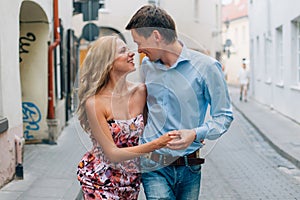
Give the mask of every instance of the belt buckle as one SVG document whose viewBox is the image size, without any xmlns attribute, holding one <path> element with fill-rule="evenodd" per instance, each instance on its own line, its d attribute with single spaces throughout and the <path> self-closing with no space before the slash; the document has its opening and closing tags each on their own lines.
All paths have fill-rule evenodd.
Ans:
<svg viewBox="0 0 300 200">
<path fill-rule="evenodd" d="M 162 156 L 162 162 L 164 163 L 161 163 L 165 166 L 169 164 L 167 163 L 168 161 L 167 156 L 163 155 Z"/>
<path fill-rule="evenodd" d="M 143 156 L 147 159 L 151 159 L 152 155 L 152 152 L 150 152 L 146 154 Z"/>
<path fill-rule="evenodd" d="M 200 158 L 200 149 L 196 151 L 196 158 Z"/>
</svg>

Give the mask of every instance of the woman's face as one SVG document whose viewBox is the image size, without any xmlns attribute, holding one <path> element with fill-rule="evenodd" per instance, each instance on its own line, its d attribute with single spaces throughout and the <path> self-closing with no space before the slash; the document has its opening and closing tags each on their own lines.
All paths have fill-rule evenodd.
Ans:
<svg viewBox="0 0 300 200">
<path fill-rule="evenodd" d="M 116 57 L 113 63 L 113 70 L 116 72 L 127 72 L 134 71 L 135 69 L 134 64 L 134 53 L 130 51 L 129 50 L 127 46 L 122 39 L 117 39 L 116 53 Z"/>
</svg>

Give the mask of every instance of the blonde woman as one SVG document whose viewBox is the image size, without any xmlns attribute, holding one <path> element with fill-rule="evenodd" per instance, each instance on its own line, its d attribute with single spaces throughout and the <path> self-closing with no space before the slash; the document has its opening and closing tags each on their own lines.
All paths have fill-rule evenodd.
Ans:
<svg viewBox="0 0 300 200">
<path fill-rule="evenodd" d="M 139 156 L 144 154 L 166 146 L 172 139 L 176 137 L 176 132 L 170 132 L 151 142 L 138 146 L 138 140 L 144 129 L 143 112 L 145 106 L 146 96 L 146 88 L 144 84 L 137 85 L 126 80 L 126 75 L 135 70 L 134 63 L 134 53 L 129 51 L 124 42 L 116 36 L 105 36 L 97 40 L 90 49 L 82 66 L 80 76 L 78 118 L 83 129 L 90 134 L 93 144 L 93 148 L 85 154 L 79 164 L 77 173 L 85 199 L 137 199 L 140 185 Z"/>
</svg>

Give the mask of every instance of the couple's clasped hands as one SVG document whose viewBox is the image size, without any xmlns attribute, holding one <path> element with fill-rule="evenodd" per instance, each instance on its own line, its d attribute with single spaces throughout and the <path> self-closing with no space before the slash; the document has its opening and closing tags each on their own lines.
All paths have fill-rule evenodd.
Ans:
<svg viewBox="0 0 300 200">
<path fill-rule="evenodd" d="M 196 132 L 193 130 L 189 129 L 186 129 L 182 130 L 176 130 L 166 133 L 157 139 L 158 145 L 161 148 L 166 147 L 170 149 L 177 150 L 186 149 L 195 139 Z"/>
</svg>

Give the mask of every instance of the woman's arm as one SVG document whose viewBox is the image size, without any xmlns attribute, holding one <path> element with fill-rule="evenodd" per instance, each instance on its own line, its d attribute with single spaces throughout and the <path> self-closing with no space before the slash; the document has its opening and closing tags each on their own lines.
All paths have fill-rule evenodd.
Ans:
<svg viewBox="0 0 300 200">
<path fill-rule="evenodd" d="M 109 158 L 111 162 L 118 162 L 131 159 L 153 151 L 157 149 L 165 147 L 169 141 L 176 136 L 176 132 L 172 132 L 165 134 L 159 138 L 148 143 L 132 147 L 118 148 L 114 142 L 106 120 L 105 113 L 103 106 L 97 104 L 97 100 L 94 98 L 89 98 L 85 104 L 87 116 L 91 130 L 93 136 L 96 140 L 101 146 L 106 156 Z"/>
</svg>

